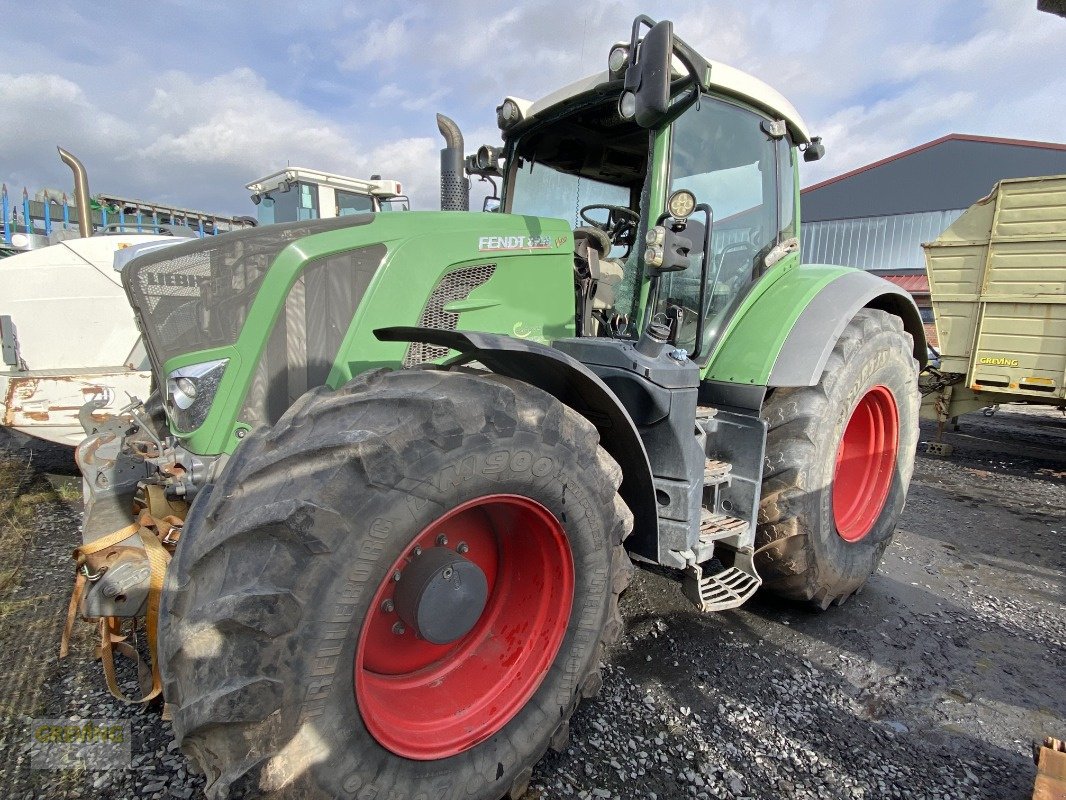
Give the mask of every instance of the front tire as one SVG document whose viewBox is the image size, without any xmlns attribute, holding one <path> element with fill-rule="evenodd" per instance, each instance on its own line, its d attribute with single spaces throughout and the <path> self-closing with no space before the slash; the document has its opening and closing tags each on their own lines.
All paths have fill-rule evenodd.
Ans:
<svg viewBox="0 0 1066 800">
<path fill-rule="evenodd" d="M 918 432 L 917 364 L 913 356 L 913 342 L 897 316 L 875 309 L 862 309 L 842 332 L 817 386 L 775 389 L 764 406 L 763 415 L 769 425 L 758 529 L 756 565 L 769 592 L 823 610 L 855 593 L 876 569 L 891 538 L 904 505 L 914 463 Z"/>
<path fill-rule="evenodd" d="M 590 422 L 535 387 L 490 375 L 414 370 L 368 373 L 334 392 L 322 388 L 306 394 L 272 429 L 255 433 L 240 447 L 218 482 L 196 499 L 167 579 L 160 622 L 161 667 L 176 734 L 183 750 L 207 773 L 209 796 L 498 798 L 523 793 L 533 767 L 549 746 L 565 747 L 568 720 L 580 699 L 599 690 L 602 649 L 619 635 L 622 626 L 617 601 L 632 569 L 621 546 L 633 519 L 617 493 L 621 471 L 600 446 Z"/>
</svg>

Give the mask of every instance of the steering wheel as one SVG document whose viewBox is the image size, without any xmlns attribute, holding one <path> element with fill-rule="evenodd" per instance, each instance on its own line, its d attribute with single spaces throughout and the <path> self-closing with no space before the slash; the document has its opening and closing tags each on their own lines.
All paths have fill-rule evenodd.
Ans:
<svg viewBox="0 0 1066 800">
<path fill-rule="evenodd" d="M 625 246 L 631 246 L 635 240 L 635 236 L 640 217 L 638 212 L 624 206 L 601 204 L 593 204 L 581 208 L 579 212 L 581 219 L 589 225 L 607 234 L 614 245 Z M 595 210 L 603 210 L 608 212 L 607 222 L 602 222 L 592 219 L 587 213 Z"/>
</svg>

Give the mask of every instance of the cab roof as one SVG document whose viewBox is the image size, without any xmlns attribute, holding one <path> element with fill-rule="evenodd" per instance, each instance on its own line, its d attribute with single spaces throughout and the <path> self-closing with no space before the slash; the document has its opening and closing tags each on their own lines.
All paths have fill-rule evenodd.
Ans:
<svg viewBox="0 0 1066 800">
<path fill-rule="evenodd" d="M 248 191 L 260 193 L 273 191 L 283 182 L 303 181 L 331 187 L 359 194 L 389 197 L 402 195 L 402 187 L 399 182 L 392 180 L 383 180 L 377 177 L 367 180 L 301 167 L 288 167 L 258 179 L 245 187 Z"/>
<path fill-rule="evenodd" d="M 723 63 L 708 60 L 711 69 L 709 87 L 712 91 L 744 101 L 775 117 L 785 121 L 796 145 L 811 142 L 810 132 L 794 106 L 780 93 L 756 77 Z M 512 98 L 522 111 L 523 122 L 527 122 L 584 94 L 603 89 L 611 80 L 610 72 L 604 71 L 573 82 L 535 101 Z M 678 78 L 685 74 L 684 68 L 675 56 L 673 71 Z"/>
</svg>

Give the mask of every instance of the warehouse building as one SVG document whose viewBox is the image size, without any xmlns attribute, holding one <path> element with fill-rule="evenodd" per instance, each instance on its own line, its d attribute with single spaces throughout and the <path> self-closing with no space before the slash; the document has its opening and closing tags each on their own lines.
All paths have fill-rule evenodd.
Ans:
<svg viewBox="0 0 1066 800">
<path fill-rule="evenodd" d="M 837 264 L 875 271 L 912 292 L 932 335 L 933 320 L 921 243 L 933 240 L 972 204 L 989 193 L 997 181 L 1006 178 L 1066 174 L 1066 144 L 955 134 L 951 134 L 805 188 L 802 192 L 802 245 L 804 262 Z"/>
</svg>

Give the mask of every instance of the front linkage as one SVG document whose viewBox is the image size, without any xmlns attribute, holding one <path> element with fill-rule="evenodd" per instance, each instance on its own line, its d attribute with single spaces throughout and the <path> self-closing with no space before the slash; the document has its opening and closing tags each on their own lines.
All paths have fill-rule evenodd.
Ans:
<svg viewBox="0 0 1066 800">
<path fill-rule="evenodd" d="M 108 688 L 115 697 L 127 703 L 146 703 L 161 694 L 162 686 L 156 654 L 157 621 L 165 572 L 178 542 L 191 499 L 197 488 L 196 479 L 206 475 L 212 463 L 183 450 L 169 435 L 158 435 L 165 428 L 139 400 L 115 414 L 100 415 L 94 400 L 81 409 L 80 418 L 87 436 L 74 454 L 83 476 L 85 506 L 81 545 L 74 550 L 76 574 L 60 647 L 60 658 L 69 655 L 69 643 L 76 616 L 96 624 L 100 639 L 98 650 Z M 129 659 L 136 664 L 141 695 L 133 699 L 120 688 L 114 664 L 115 653 Z M 146 658 L 138 647 L 138 631 L 144 630 L 147 649 Z"/>
</svg>

